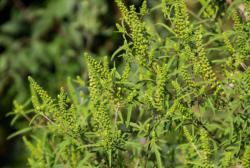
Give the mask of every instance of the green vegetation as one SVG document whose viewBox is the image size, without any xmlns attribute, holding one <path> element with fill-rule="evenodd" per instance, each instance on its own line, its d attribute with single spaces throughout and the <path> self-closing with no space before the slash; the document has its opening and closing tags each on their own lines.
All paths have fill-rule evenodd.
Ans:
<svg viewBox="0 0 250 168">
<path fill-rule="evenodd" d="M 33 77 L 46 88 L 50 95 L 56 95 L 58 88 L 66 85 L 66 76 L 74 76 L 86 70 L 81 57 L 82 53 L 87 51 L 94 54 L 103 55 L 112 52 L 117 45 L 117 35 L 112 34 L 114 28 L 115 16 L 113 6 L 106 0 L 37 0 L 0 0 L 0 112 L 0 167 L 10 166 L 11 168 L 18 164 L 17 168 L 26 167 L 20 165 L 25 155 L 19 155 L 23 150 L 21 138 L 15 138 L 7 141 L 5 137 L 23 127 L 23 119 L 19 120 L 14 125 L 10 125 L 11 116 L 6 117 L 6 114 L 11 110 L 14 99 L 19 102 L 23 102 L 29 98 L 29 84 L 27 78 L 29 75 Z"/>
<path fill-rule="evenodd" d="M 30 7 L 24 8 L 26 4 L 21 4 L 17 1 L 13 3 L 14 7 L 10 14 L 10 19 L 2 24 L 0 27 L 0 41 L 3 52 L 0 58 L 0 71 L 1 75 L 0 94 L 7 88 L 8 94 L 16 95 L 17 99 L 23 100 L 27 98 L 27 82 L 24 82 L 23 77 L 27 77 L 27 75 L 38 76 L 40 81 L 49 81 L 56 84 L 47 86 L 52 92 L 56 87 L 65 80 L 65 75 L 74 75 L 79 72 L 79 68 L 83 68 L 79 54 L 80 55 L 84 50 L 91 51 L 93 44 L 94 36 L 100 34 L 104 34 L 108 35 L 110 29 L 104 29 L 98 17 L 108 12 L 107 2 L 98 0 L 88 1 L 82 1 L 74 0 L 70 1 L 64 0 L 49 0 L 45 2 L 30 3 Z M 3 0 L 2 5 L 8 6 L 10 2 Z M 16 84 L 9 86 L 11 82 Z M 65 64 L 68 66 L 61 66 Z"/>
<path fill-rule="evenodd" d="M 32 77 L 27 78 L 30 83 L 31 97 L 29 101 L 23 105 L 15 101 L 15 103 L 13 124 L 21 117 L 27 120 L 27 126 L 12 134 L 10 138 L 21 134 L 30 154 L 28 161 L 29 166 L 33 168 L 58 167 L 77 168 L 92 167 L 136 167 L 161 167 L 219 167 L 223 168 L 234 167 L 250 168 L 250 70 L 248 66 L 250 53 L 250 20 L 248 16 L 250 12 L 250 2 L 246 0 L 229 2 L 199 0 L 199 10 L 190 10 L 184 0 L 164 0 L 152 8 L 148 8 L 145 0 L 139 9 L 133 5 L 127 7 L 122 0 L 115 0 L 116 4 L 121 13 L 121 18 L 117 26 L 117 30 L 123 38 L 123 44 L 109 57 L 96 58 L 85 52 L 82 62 L 87 62 L 88 80 L 78 76 L 74 79 L 68 77 L 66 86 L 62 87 L 57 97 L 50 96 Z M 156 22 L 153 18 L 157 16 L 162 15 Z"/>
</svg>

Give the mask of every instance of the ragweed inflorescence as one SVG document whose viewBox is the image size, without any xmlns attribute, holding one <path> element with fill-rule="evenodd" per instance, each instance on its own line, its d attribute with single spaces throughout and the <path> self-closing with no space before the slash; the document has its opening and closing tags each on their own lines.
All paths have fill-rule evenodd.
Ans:
<svg viewBox="0 0 250 168">
<path fill-rule="evenodd" d="M 177 0 L 163 0 L 158 6 L 151 8 L 151 5 L 159 1 L 142 1 L 142 8 L 135 5 L 128 6 L 121 0 L 115 1 L 123 16 L 117 27 L 119 34 L 124 40 L 123 45 L 117 49 L 111 57 L 93 56 L 84 53 L 88 71 L 74 79 L 69 78 L 65 87 L 61 89 L 57 99 L 50 95 L 30 77 L 32 110 L 26 110 L 30 105 L 14 102 L 15 110 L 9 115 L 19 115 L 13 119 L 13 123 L 17 123 L 21 115 L 30 123 L 29 127 L 19 131 L 11 137 L 21 134 L 26 134 L 25 143 L 30 150 L 29 163 L 31 167 L 67 167 L 71 168 L 84 167 L 120 167 L 124 168 L 135 167 L 199 167 L 203 168 L 218 167 L 224 168 L 241 166 L 249 168 L 250 116 L 249 97 L 250 87 L 249 48 L 249 21 L 238 14 L 237 3 L 233 3 L 229 7 L 218 2 L 199 0 L 196 11 L 187 6 L 191 1 Z M 229 13 L 227 22 L 233 20 L 234 25 L 224 23 L 225 14 Z M 28 136 L 30 130 L 33 136 Z"/>
</svg>

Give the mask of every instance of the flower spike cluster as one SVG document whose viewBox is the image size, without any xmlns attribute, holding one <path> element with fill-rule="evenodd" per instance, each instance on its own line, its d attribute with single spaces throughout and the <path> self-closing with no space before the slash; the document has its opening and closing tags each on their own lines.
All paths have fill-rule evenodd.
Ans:
<svg viewBox="0 0 250 168">
<path fill-rule="evenodd" d="M 122 14 L 125 21 L 131 30 L 131 38 L 133 42 L 134 57 L 138 62 L 140 64 L 144 66 L 146 65 L 148 57 L 149 45 L 149 38 L 146 29 L 145 24 L 141 21 L 136 12 L 135 7 L 136 6 L 130 6 L 130 10 L 127 9 L 127 8 L 122 1 L 123 0 L 116 0 L 117 5 L 119 8 Z M 146 1 L 142 4 L 144 4 L 143 11 L 145 11 Z"/>
</svg>

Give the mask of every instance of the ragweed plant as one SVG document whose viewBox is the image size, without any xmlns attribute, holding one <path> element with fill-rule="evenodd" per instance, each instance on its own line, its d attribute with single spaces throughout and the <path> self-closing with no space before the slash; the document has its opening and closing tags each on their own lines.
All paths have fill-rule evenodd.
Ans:
<svg viewBox="0 0 250 168">
<path fill-rule="evenodd" d="M 142 6 L 139 10 L 133 5 L 129 7 L 121 0 L 115 0 L 121 14 L 121 19 L 117 27 L 118 31 L 124 39 L 124 44 L 110 57 L 105 57 L 100 60 L 89 54 L 84 54 L 88 69 L 88 80 L 84 82 L 79 76 L 76 80 L 68 79 L 68 85 L 61 90 L 57 98 L 50 97 L 47 92 L 30 77 L 31 93 L 31 101 L 33 105 L 33 113 L 27 112 L 25 107 L 15 103 L 15 110 L 12 114 L 26 116 L 30 123 L 29 127 L 22 130 L 13 135 L 26 134 L 24 140 L 31 153 L 28 164 L 32 167 L 150 167 L 202 167 L 206 168 L 215 167 L 240 167 L 249 168 L 250 123 L 249 94 L 249 45 L 243 44 L 248 38 L 249 21 L 237 13 L 238 6 L 233 3 L 229 6 L 210 2 L 200 1 L 201 8 L 196 12 L 190 11 L 185 0 L 171 1 L 163 1 L 155 8 L 147 9 L 147 1 L 143 1 Z M 150 13 L 162 9 L 162 23 L 155 24 L 153 29 L 151 23 L 145 21 Z M 233 26 L 228 30 L 220 23 L 226 20 L 233 20 Z M 121 62 L 116 61 L 116 57 L 121 57 Z M 224 18 L 226 13 L 229 18 Z M 146 25 L 150 24 L 151 28 Z M 248 2 L 244 2 L 246 6 Z"/>
</svg>

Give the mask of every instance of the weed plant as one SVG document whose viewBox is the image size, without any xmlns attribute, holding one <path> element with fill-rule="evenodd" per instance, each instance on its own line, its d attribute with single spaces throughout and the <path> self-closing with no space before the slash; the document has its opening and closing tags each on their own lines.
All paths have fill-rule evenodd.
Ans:
<svg viewBox="0 0 250 168">
<path fill-rule="evenodd" d="M 116 4 L 121 11 L 121 18 L 117 26 L 117 30 L 123 38 L 123 45 L 115 51 L 111 57 L 105 57 L 100 60 L 87 53 L 82 56 L 88 67 L 88 80 L 84 81 L 80 76 L 75 79 L 68 78 L 67 87 L 61 89 L 57 97 L 52 97 L 30 76 L 31 99 L 23 105 L 16 102 L 13 114 L 14 120 L 24 116 L 29 121 L 29 126 L 20 130 L 10 137 L 22 134 L 25 143 L 30 152 L 28 163 L 31 168 L 60 167 L 74 168 L 93 167 L 125 167 L 133 168 L 140 167 L 150 168 L 155 167 L 200 167 L 204 168 L 217 167 L 225 168 L 232 167 L 250 168 L 250 111 L 249 107 L 250 95 L 250 70 L 248 66 L 250 53 L 250 21 L 248 16 L 250 7 L 249 0 L 228 2 L 199 0 L 199 11 L 190 10 L 184 0 L 164 0 L 156 6 L 149 9 L 145 0 L 139 10 L 133 5 L 127 7 L 122 0 L 115 0 Z M 147 18 L 155 11 L 161 11 L 165 21 L 155 23 L 147 22 Z M 122 62 L 118 67 L 115 58 L 121 57 Z M 27 111 L 29 102 L 32 102 L 33 108 Z M 244 5 L 244 9 L 238 7 Z"/>
</svg>

